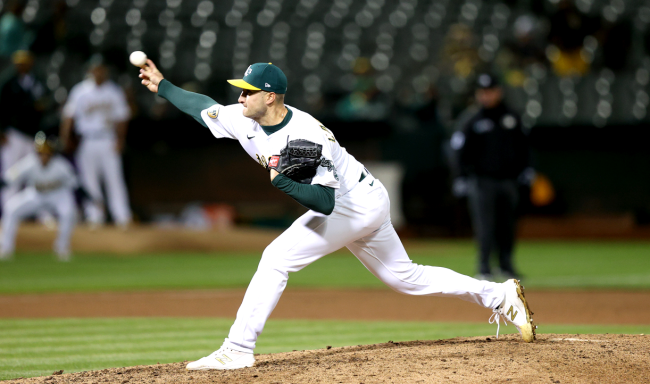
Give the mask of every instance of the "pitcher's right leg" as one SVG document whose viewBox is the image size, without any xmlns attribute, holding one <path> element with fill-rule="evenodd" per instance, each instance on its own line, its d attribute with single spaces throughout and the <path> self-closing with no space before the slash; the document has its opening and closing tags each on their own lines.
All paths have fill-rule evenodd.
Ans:
<svg viewBox="0 0 650 384">
<path fill-rule="evenodd" d="M 410 260 L 389 220 L 379 230 L 347 246 L 373 274 L 397 292 L 412 295 L 424 295 L 453 297 L 472 302 L 494 311 L 489 323 L 497 322 L 501 320 L 513 323 L 519 331 L 525 342 L 535 341 L 535 329 L 530 308 L 524 296 L 523 288 L 517 280 L 512 279 L 502 283 L 479 280 L 455 272 L 446 268 L 418 265 Z M 497 327 L 497 338 L 500 331 Z"/>
<path fill-rule="evenodd" d="M 446 268 L 420 265 L 413 262 L 409 257 L 392 225 L 388 219 L 378 231 L 356 241 L 347 246 L 371 273 L 397 292 L 412 295 L 424 295 L 456 297 L 463 300 L 473 302 L 487 308 L 495 308 L 501 304 L 504 299 L 505 291 L 501 284 L 476 279 L 458 273 Z"/>
</svg>

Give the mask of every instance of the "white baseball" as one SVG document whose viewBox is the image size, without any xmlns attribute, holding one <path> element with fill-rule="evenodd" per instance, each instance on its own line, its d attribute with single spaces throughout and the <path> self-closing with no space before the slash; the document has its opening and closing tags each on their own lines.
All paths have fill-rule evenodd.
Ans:
<svg viewBox="0 0 650 384">
<path fill-rule="evenodd" d="M 135 51 L 130 54 L 129 60 L 134 66 L 141 67 L 146 64 L 147 59 L 147 55 L 144 52 L 140 51 Z"/>
</svg>

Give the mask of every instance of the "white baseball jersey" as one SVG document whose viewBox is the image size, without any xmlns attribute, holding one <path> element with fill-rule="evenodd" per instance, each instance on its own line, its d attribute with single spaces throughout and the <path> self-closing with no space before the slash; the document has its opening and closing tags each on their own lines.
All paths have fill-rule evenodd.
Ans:
<svg viewBox="0 0 650 384">
<path fill-rule="evenodd" d="M 288 140 L 304 139 L 322 145 L 322 153 L 323 161 L 311 183 L 338 189 L 337 195 L 341 195 L 346 193 L 359 183 L 360 176 L 364 168 L 362 164 L 349 154 L 345 148 L 340 146 L 331 131 L 310 115 L 293 107 L 287 106 L 293 114 L 286 126 L 271 135 L 267 135 L 258 123 L 242 114 L 244 107 L 240 104 L 236 104 L 225 106 L 217 104 L 201 112 L 201 116 L 214 136 L 218 138 L 228 138 L 238 140 L 246 152 L 265 169 L 271 156 L 280 154 L 280 150 L 286 147 Z"/>
<path fill-rule="evenodd" d="M 63 110 L 63 117 L 74 118 L 76 132 L 86 138 L 115 138 L 115 123 L 126 121 L 130 118 L 130 111 L 124 93 L 120 87 L 111 81 L 106 81 L 98 86 L 93 79 L 86 79 L 73 87 Z"/>
<path fill-rule="evenodd" d="M 7 184 L 24 184 L 28 187 L 31 187 L 40 193 L 47 193 L 62 189 L 73 189 L 77 187 L 78 183 L 72 167 L 68 161 L 62 157 L 56 155 L 52 157 L 48 163 L 44 167 L 37 154 L 30 154 L 25 157 L 8 170 L 4 178 Z"/>
</svg>

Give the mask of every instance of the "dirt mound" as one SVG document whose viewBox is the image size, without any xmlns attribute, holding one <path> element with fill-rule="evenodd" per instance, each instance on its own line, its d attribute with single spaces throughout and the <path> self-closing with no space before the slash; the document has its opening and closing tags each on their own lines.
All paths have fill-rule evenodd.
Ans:
<svg viewBox="0 0 650 384">
<path fill-rule="evenodd" d="M 650 337 L 643 335 L 574 335 L 540 334 L 536 343 L 528 344 L 521 341 L 519 335 L 507 335 L 499 338 L 489 337 L 460 338 L 432 341 L 389 342 L 384 344 L 258 355 L 255 367 L 233 371 L 185 371 L 185 362 L 179 363 L 109 369 L 26 379 L 9 380 L 5 383 L 121 383 L 291 383 L 488 383 L 499 382 L 522 383 L 648 383 L 650 375 Z"/>
</svg>

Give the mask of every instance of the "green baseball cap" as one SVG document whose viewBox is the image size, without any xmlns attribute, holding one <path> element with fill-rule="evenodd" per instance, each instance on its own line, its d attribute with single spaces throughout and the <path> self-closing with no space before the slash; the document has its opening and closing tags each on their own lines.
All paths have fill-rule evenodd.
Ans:
<svg viewBox="0 0 650 384">
<path fill-rule="evenodd" d="M 256 63 L 249 66 L 246 71 L 243 79 L 235 79 L 227 80 L 230 84 L 236 87 L 249 90 L 262 90 L 279 94 L 285 94 L 287 89 L 287 79 L 284 73 L 276 66 L 271 63 Z"/>
</svg>

